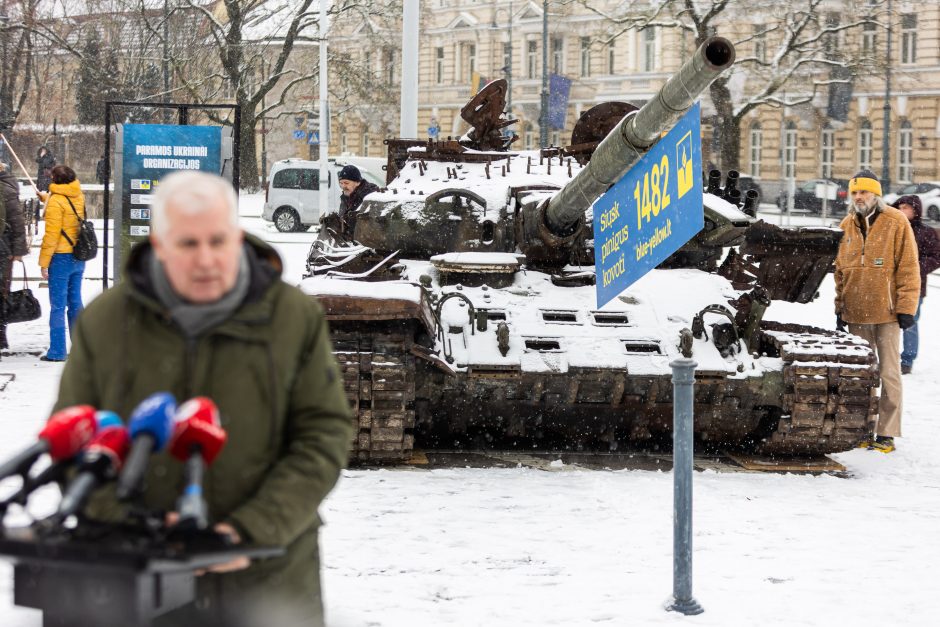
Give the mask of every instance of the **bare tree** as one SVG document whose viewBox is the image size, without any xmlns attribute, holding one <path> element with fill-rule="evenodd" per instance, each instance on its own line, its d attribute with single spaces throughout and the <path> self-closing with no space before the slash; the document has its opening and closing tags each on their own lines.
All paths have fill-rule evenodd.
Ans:
<svg viewBox="0 0 940 627">
<path fill-rule="evenodd" d="M 688 34 L 695 47 L 714 34 L 730 34 L 738 52 L 734 67 L 711 84 L 708 94 L 715 111 L 714 121 L 720 165 L 724 169 L 739 169 L 741 125 L 745 117 L 757 107 L 794 107 L 811 102 L 833 86 L 849 84 L 865 72 L 873 69 L 862 47 L 846 45 L 866 25 L 876 24 L 883 15 L 883 0 L 868 1 L 794 0 L 785 3 L 745 2 L 726 0 L 664 0 L 660 2 L 635 0 L 619 4 L 615 10 L 605 11 L 590 0 L 576 0 L 593 12 L 604 17 L 609 26 L 608 41 L 626 31 L 653 28 L 677 28 Z M 742 23 L 750 30 L 742 33 Z"/>
<path fill-rule="evenodd" d="M 27 100 L 34 74 L 34 64 L 35 49 L 32 29 L 40 0 L 20 0 L 16 2 L 4 2 L 0 19 L 0 127 L 8 128 L 14 125 Z"/>
<path fill-rule="evenodd" d="M 240 178 L 244 187 L 251 189 L 258 186 L 255 127 L 263 117 L 276 110 L 283 112 L 285 103 L 292 101 L 299 87 L 319 79 L 315 48 L 319 40 L 319 5 L 311 0 L 288 2 L 261 0 L 223 0 L 215 6 L 196 0 L 184 0 L 169 13 L 184 11 L 198 20 L 198 27 L 174 34 L 176 48 L 188 52 L 169 59 L 178 89 L 195 102 L 210 102 L 230 99 L 240 106 Z M 365 0 L 348 0 L 335 3 L 331 10 L 332 19 L 342 15 L 367 15 L 384 11 L 387 4 Z M 162 23 L 151 23 L 151 32 L 156 39 L 164 40 Z M 303 62 L 293 58 L 301 47 L 311 52 Z M 234 123 L 231 119 L 218 119 L 224 123 Z"/>
</svg>

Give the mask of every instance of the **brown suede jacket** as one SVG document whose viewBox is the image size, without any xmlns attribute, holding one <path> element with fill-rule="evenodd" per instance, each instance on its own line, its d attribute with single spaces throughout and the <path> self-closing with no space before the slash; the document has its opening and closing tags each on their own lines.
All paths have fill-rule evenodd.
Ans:
<svg viewBox="0 0 940 627">
<path fill-rule="evenodd" d="M 886 207 L 867 219 L 851 211 L 839 224 L 844 232 L 835 261 L 835 310 L 847 323 L 864 324 L 878 324 L 896 321 L 899 313 L 914 315 L 917 309 L 920 293 L 920 271 L 914 234 L 906 217 L 897 209 Z"/>
</svg>

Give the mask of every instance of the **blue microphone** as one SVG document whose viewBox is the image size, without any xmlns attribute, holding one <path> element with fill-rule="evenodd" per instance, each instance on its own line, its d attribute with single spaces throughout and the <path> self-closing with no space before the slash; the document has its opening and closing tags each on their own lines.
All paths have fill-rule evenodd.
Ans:
<svg viewBox="0 0 940 627">
<path fill-rule="evenodd" d="M 128 428 L 132 443 L 131 449 L 127 460 L 118 479 L 116 494 L 121 501 L 133 498 L 138 493 L 150 455 L 163 449 L 172 434 L 173 420 L 176 410 L 176 401 L 172 394 L 160 392 L 151 395 L 139 404 L 130 417 Z"/>
<path fill-rule="evenodd" d="M 97 432 L 109 427 L 122 426 L 123 422 L 120 418 L 117 413 L 109 410 L 99 410 L 95 412 L 95 418 L 97 422 Z"/>
</svg>

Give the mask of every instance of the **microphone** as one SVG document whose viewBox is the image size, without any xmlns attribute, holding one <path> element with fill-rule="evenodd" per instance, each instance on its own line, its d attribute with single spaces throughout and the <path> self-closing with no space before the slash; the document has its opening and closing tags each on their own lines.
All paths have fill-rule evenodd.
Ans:
<svg viewBox="0 0 940 627">
<path fill-rule="evenodd" d="M 78 462 L 79 473 L 64 493 L 55 517 L 59 523 L 69 516 L 75 514 L 82 508 L 93 491 L 104 482 L 115 479 L 127 456 L 130 445 L 130 436 L 124 425 L 107 427 L 95 434 Z"/>
<path fill-rule="evenodd" d="M 203 494 L 202 484 L 205 467 L 211 464 L 219 454 L 227 439 L 227 433 L 221 428 L 218 408 L 211 399 L 204 397 L 196 397 L 182 404 L 177 412 L 173 436 L 169 446 L 169 454 L 185 463 L 185 475 L 186 485 L 182 494 L 176 503 L 179 516 L 177 527 L 184 530 L 191 529 L 203 530 L 208 527 L 208 509 Z"/>
<path fill-rule="evenodd" d="M 128 428 L 132 444 L 128 458 L 118 479 L 116 495 L 119 500 L 127 500 L 135 496 L 138 491 L 151 454 L 163 449 L 172 431 L 174 414 L 176 410 L 176 401 L 172 394 L 160 392 L 151 395 L 139 404 L 130 417 Z"/>
<path fill-rule="evenodd" d="M 22 487 L 0 504 L 0 507 L 5 507 L 12 503 L 18 503 L 25 506 L 27 497 L 38 488 L 54 481 L 62 481 L 65 477 L 65 471 L 76 461 L 77 455 L 70 458 L 55 462 L 49 465 L 36 475 L 32 476 L 25 476 Z M 104 410 L 95 411 L 96 433 L 107 427 L 120 427 L 123 423 L 115 412 Z"/>
<path fill-rule="evenodd" d="M 95 409 L 87 404 L 67 408 L 54 413 L 39 434 L 37 442 L 0 465 L 0 479 L 19 474 L 25 474 L 36 460 L 44 453 L 48 453 L 54 461 L 62 461 L 74 456 L 90 441 L 96 430 Z"/>
</svg>

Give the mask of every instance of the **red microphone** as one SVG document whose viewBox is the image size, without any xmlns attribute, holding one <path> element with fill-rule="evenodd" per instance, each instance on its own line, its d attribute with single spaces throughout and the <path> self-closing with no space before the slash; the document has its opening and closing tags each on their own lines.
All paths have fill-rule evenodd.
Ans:
<svg viewBox="0 0 940 627">
<path fill-rule="evenodd" d="M 176 414 L 174 432 L 168 448 L 170 454 L 185 464 L 186 486 L 177 503 L 177 510 L 180 516 L 177 526 L 183 529 L 205 529 L 208 525 L 208 509 L 203 494 L 202 484 L 205 467 L 212 463 L 218 455 L 226 442 L 227 435 L 220 425 L 219 411 L 215 403 L 207 397 L 196 397 L 186 402 L 179 407 Z"/>
<path fill-rule="evenodd" d="M 44 453 L 48 453 L 54 462 L 62 461 L 74 457 L 92 438 L 97 428 L 94 408 L 88 405 L 81 405 L 67 408 L 54 413 L 40 432 L 36 443 L 0 465 L 0 479 L 27 472 L 34 462 Z"/>
<path fill-rule="evenodd" d="M 68 487 L 61 501 L 56 515 L 60 521 L 73 514 L 77 513 L 85 504 L 93 491 L 102 484 L 115 479 L 128 455 L 130 447 L 130 437 L 127 429 L 123 425 L 106 427 L 97 433 L 89 443 L 82 455 L 78 465 L 78 474 L 75 479 Z"/>
</svg>

